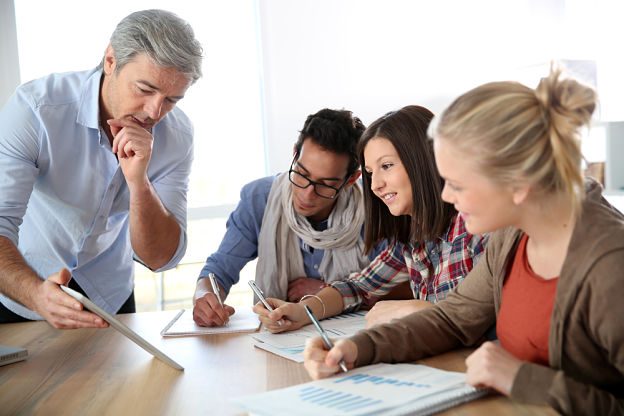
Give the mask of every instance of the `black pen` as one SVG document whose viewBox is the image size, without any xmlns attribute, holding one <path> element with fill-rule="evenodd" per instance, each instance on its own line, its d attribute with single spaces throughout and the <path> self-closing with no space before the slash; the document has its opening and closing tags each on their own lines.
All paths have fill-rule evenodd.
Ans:
<svg viewBox="0 0 624 416">
<path fill-rule="evenodd" d="M 315 326 L 319 332 L 324 342 L 329 349 L 333 348 L 334 346 L 324 330 L 321 326 L 319 322 L 314 315 L 308 305 L 303 305 L 312 322 Z M 339 364 L 340 368 L 345 372 L 349 371 L 348 370 L 344 361 L 344 360 L 340 359 Z"/>
</svg>

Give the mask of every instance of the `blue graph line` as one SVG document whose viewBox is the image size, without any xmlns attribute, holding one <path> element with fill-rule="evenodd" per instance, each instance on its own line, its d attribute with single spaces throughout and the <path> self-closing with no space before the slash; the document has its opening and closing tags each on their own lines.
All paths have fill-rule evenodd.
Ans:
<svg viewBox="0 0 624 416">
<path fill-rule="evenodd" d="M 364 397 L 357 395 L 359 396 L 353 396 L 350 394 L 343 400 L 339 400 L 334 403 L 332 403 L 328 404 L 328 407 L 340 408 L 343 406 L 347 405 L 352 404 L 357 401 L 362 399 Z"/>
<path fill-rule="evenodd" d="M 342 409 L 348 412 L 361 409 L 362 408 L 375 405 L 383 402 L 381 401 L 383 400 L 376 400 L 369 398 L 357 403 L 353 404 L 352 406 L 348 406 Z"/>
<path fill-rule="evenodd" d="M 355 384 L 361 384 L 367 382 L 378 385 L 384 384 L 388 384 L 393 385 L 397 387 L 404 386 L 409 386 L 419 388 L 429 388 L 433 387 L 429 384 L 422 384 L 411 382 L 402 381 L 394 379 L 377 376 L 371 376 L 367 374 L 354 374 L 335 381 L 333 383 L 342 383 L 348 381 L 350 381 Z"/>
<path fill-rule="evenodd" d="M 326 393 L 319 397 L 314 400 L 310 401 L 321 405 L 322 405 L 333 400 L 342 393 L 340 392 L 339 392 L 328 390 Z"/>
<path fill-rule="evenodd" d="M 378 404 L 383 402 L 382 400 L 374 398 L 367 398 L 359 395 L 355 396 L 351 394 L 334 391 L 329 389 L 317 388 L 311 386 L 301 389 L 299 396 L 303 401 L 326 407 L 340 410 L 345 412 L 349 412 Z"/>
<path fill-rule="evenodd" d="M 342 393 L 337 397 L 335 397 L 330 400 L 320 403 L 319 404 L 327 405 L 329 407 L 334 407 L 341 404 L 345 403 L 348 399 L 352 397 L 352 394 L 348 393 Z"/>
</svg>

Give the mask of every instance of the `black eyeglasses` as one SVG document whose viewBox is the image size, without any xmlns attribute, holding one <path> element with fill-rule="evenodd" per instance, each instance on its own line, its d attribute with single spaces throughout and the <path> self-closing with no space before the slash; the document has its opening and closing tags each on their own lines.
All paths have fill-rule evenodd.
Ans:
<svg viewBox="0 0 624 416">
<path fill-rule="evenodd" d="M 330 199 L 334 199 L 343 187 L 347 184 L 349 177 L 347 177 L 343 184 L 337 188 L 321 183 L 312 181 L 308 178 L 300 173 L 292 169 L 295 163 L 295 160 L 293 160 L 289 172 L 289 179 L 292 184 L 300 188 L 306 188 L 311 185 L 313 185 L 314 193 L 319 196 L 323 198 Z"/>
</svg>

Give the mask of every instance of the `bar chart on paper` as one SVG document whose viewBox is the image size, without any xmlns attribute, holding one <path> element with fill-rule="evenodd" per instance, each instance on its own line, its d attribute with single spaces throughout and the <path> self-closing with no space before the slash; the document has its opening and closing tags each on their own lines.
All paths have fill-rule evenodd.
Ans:
<svg viewBox="0 0 624 416">
<path fill-rule="evenodd" d="M 294 361 L 299 362 L 303 362 L 303 358 L 302 354 L 307 339 L 319 336 L 318 332 L 311 323 L 297 330 L 276 334 L 265 332 L 256 333 L 249 335 L 256 339 L 255 346 Z M 343 314 L 328 318 L 322 321 L 323 328 L 328 335 L 332 338 L 338 338 L 347 337 L 353 335 L 360 330 L 364 329 L 366 325 L 365 312 L 352 312 Z"/>
<path fill-rule="evenodd" d="M 250 412 L 262 415 L 298 414 L 303 415 L 344 415 L 395 414 L 409 413 L 415 410 L 421 410 L 422 406 L 442 403 L 460 397 L 467 397 L 476 393 L 480 395 L 479 391 L 465 384 L 465 374 L 444 371 L 421 365 L 399 364 L 379 364 L 360 368 L 345 374 L 340 374 L 331 378 L 233 400 Z"/>
<path fill-rule="evenodd" d="M 336 389 L 310 386 L 301 387 L 299 394 L 300 399 L 304 402 L 314 403 L 321 406 L 342 411 L 347 413 L 352 411 L 365 409 L 383 403 L 382 399 L 375 397 L 367 397 L 360 394 L 348 393 L 344 393 Z M 370 383 L 379 386 L 384 384 L 388 384 L 395 387 L 410 386 L 426 389 L 431 389 L 431 385 L 378 376 L 366 374 L 353 374 L 334 382 L 337 385 L 344 383 L 351 383 L 355 385 L 366 383 Z"/>
</svg>

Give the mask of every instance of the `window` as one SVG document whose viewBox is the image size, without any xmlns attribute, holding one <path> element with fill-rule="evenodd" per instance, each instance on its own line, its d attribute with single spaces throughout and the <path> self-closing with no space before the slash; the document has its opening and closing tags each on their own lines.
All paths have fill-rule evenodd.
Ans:
<svg viewBox="0 0 624 416">
<path fill-rule="evenodd" d="M 174 301 L 169 306 L 189 305 L 197 277 L 207 256 L 216 250 L 225 230 L 225 220 L 239 199 L 239 190 L 246 183 L 265 174 L 264 153 L 260 64 L 256 2 L 252 0 L 241 0 L 233 2 L 159 1 L 129 1 L 111 0 L 96 11 L 85 2 L 74 0 L 59 0 L 52 2 L 40 0 L 23 1 L 17 0 L 15 6 L 21 81 L 25 82 L 54 72 L 85 70 L 96 66 L 100 61 L 111 34 L 118 22 L 133 11 L 151 8 L 160 8 L 172 11 L 191 24 L 204 49 L 203 78 L 190 88 L 178 106 L 191 118 L 195 127 L 195 157 L 188 196 L 189 218 L 188 228 L 189 244 L 186 255 L 179 267 L 162 275 L 156 275 L 138 264 L 136 270 L 135 293 L 138 310 L 154 309 L 160 304 L 159 293 Z M 243 271 L 243 282 L 253 277 L 253 263 Z M 248 287 L 244 284 L 241 296 L 246 296 Z M 235 305 L 236 299 L 229 299 Z M 164 281 L 164 289 L 159 286 Z"/>
</svg>

